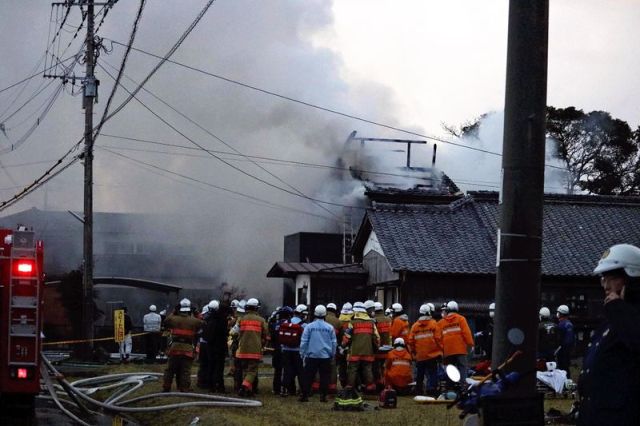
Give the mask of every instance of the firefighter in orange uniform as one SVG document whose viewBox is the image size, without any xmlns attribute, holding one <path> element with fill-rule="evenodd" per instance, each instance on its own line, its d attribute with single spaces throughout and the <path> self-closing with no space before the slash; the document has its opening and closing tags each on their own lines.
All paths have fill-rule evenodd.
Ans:
<svg viewBox="0 0 640 426">
<path fill-rule="evenodd" d="M 379 347 L 379 335 L 375 326 L 375 322 L 368 314 L 362 302 L 356 302 L 353 306 L 354 315 L 352 319 L 344 333 L 342 344 L 343 348 L 349 346 L 349 354 L 347 358 L 347 367 L 348 385 L 352 387 L 356 386 L 358 373 L 361 372 L 361 378 L 367 392 L 373 392 L 377 389 L 373 380 L 372 369 L 372 365 L 375 358 L 373 349 Z"/>
<path fill-rule="evenodd" d="M 341 326 L 341 322 L 337 316 L 337 307 L 335 303 L 330 303 L 326 305 L 327 313 L 325 321 L 333 326 L 336 333 L 336 338 L 338 338 L 340 334 Z M 329 391 L 329 394 L 335 394 L 337 389 L 337 360 L 335 356 L 331 363 L 331 372 L 328 391 Z M 339 342 L 340 340 L 336 340 Z"/>
<path fill-rule="evenodd" d="M 454 301 L 449 301 L 443 311 L 443 318 L 438 323 L 439 332 L 442 337 L 442 341 L 444 360 L 444 364 L 454 364 L 460 371 L 463 382 L 467 376 L 468 362 L 467 358 L 470 349 L 473 348 L 474 342 L 472 334 L 464 316 L 457 313 L 458 309 L 458 304 Z"/>
<path fill-rule="evenodd" d="M 408 316 L 404 313 L 403 306 L 399 303 L 392 304 L 393 318 L 390 330 L 390 335 L 391 341 L 395 341 L 396 338 L 400 337 L 404 339 L 406 338 L 409 332 L 409 327 Z"/>
<path fill-rule="evenodd" d="M 238 394 L 241 396 L 252 396 L 255 392 L 254 385 L 258 371 L 258 367 L 262 359 L 263 348 L 269 338 L 269 334 L 267 322 L 257 312 L 259 305 L 259 300 L 252 298 L 245 303 L 245 315 L 239 318 L 231 333 L 238 335 L 238 347 L 235 354 L 236 359 L 239 361 L 244 375 Z"/>
<path fill-rule="evenodd" d="M 416 395 L 423 395 L 424 389 L 425 374 L 427 381 L 427 395 L 434 396 L 437 394 L 437 374 L 438 362 L 442 356 L 442 337 L 439 333 L 437 322 L 432 317 L 432 310 L 430 304 L 424 304 L 419 309 L 420 315 L 419 319 L 413 324 L 409 333 L 409 346 L 414 358 L 416 362 Z"/>
<path fill-rule="evenodd" d="M 168 364 L 164 374 L 163 388 L 163 392 L 169 392 L 170 390 L 174 375 L 176 376 L 177 387 L 180 392 L 186 392 L 190 391 L 190 378 L 194 355 L 194 347 L 196 335 L 198 331 L 203 325 L 203 321 L 192 316 L 191 313 L 191 304 L 189 300 L 185 298 L 180 301 L 180 307 L 179 312 L 166 318 L 164 325 L 170 332 L 171 338 L 171 344 L 168 350 Z"/>
<path fill-rule="evenodd" d="M 385 368 L 385 373 L 384 380 L 385 386 L 389 386 L 396 390 L 398 394 L 410 394 L 410 384 L 413 380 L 412 371 L 412 356 L 406 349 L 404 338 L 396 338 L 393 345 L 394 349 L 388 353 Z"/>
<path fill-rule="evenodd" d="M 380 346 L 391 346 L 392 340 L 391 342 L 390 332 L 392 321 L 390 317 L 385 315 L 383 305 L 379 302 L 375 302 L 374 306 L 376 326 L 380 337 Z M 383 385 L 385 362 L 387 358 L 387 353 L 378 351 L 375 355 L 375 359 L 373 367 L 373 375 L 377 385 L 379 386 Z"/>
</svg>

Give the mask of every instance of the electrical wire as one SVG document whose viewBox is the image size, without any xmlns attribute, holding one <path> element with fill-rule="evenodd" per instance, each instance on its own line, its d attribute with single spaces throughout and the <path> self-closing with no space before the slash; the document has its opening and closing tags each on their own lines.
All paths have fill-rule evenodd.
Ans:
<svg viewBox="0 0 640 426">
<path fill-rule="evenodd" d="M 487 154 L 502 157 L 501 153 L 454 142 L 443 138 L 416 132 L 372 120 L 330 108 L 304 101 L 268 90 L 264 89 L 226 77 L 192 66 L 173 60 L 166 60 L 168 62 L 205 75 L 212 77 L 246 88 L 305 106 L 355 120 L 380 127 L 423 138 L 471 150 Z M 131 49 L 155 58 L 161 58 L 160 56 L 135 47 Z M 116 45 L 126 46 L 124 43 L 105 37 L 105 39 Z M 561 169 L 564 170 L 562 167 L 545 164 L 545 167 Z"/>
<path fill-rule="evenodd" d="M 176 172 L 170 170 L 117 152 L 111 150 L 105 147 L 99 147 L 97 148 L 104 151 L 137 164 L 175 176 L 179 177 L 188 181 L 200 184 L 232 194 L 242 197 L 249 200 L 257 202 L 264 206 L 286 211 L 299 213 L 315 217 L 334 222 L 340 222 L 333 218 L 294 208 L 256 197 L 234 190 L 207 182 L 193 177 Z"/>
<path fill-rule="evenodd" d="M 240 151 L 230 144 L 225 141 L 215 134 L 192 119 L 188 116 L 177 109 L 153 93 L 147 88 L 143 88 L 144 91 L 150 95 L 200 129 L 230 149 L 239 154 L 243 154 Z M 290 184 L 275 174 L 256 162 L 252 161 L 249 157 L 245 157 L 256 166 L 278 181 L 304 197 L 306 197 L 305 193 L 296 187 Z M 320 203 L 313 201 L 314 204 L 338 220 L 339 216 L 329 209 Z M 135 84 L 138 84 L 132 78 L 126 77 Z M 114 67 L 104 60 L 106 64 L 115 69 Z"/>
<path fill-rule="evenodd" d="M 210 155 L 226 165 L 251 178 L 268 186 L 294 196 L 324 204 L 348 208 L 360 208 L 362 207 L 343 204 L 319 199 L 305 195 L 302 195 L 294 191 L 276 185 L 246 171 L 232 164 L 213 153 L 209 152 Z M 133 97 L 137 102 L 158 119 L 181 136 L 190 142 L 194 145 L 207 152 L 205 148 L 193 139 L 188 136 L 165 119 L 134 95 Z M 113 79 L 115 80 L 115 77 L 104 67 L 98 64 L 105 73 Z M 129 93 L 132 93 L 124 85 L 120 84 L 123 89 Z"/>
</svg>

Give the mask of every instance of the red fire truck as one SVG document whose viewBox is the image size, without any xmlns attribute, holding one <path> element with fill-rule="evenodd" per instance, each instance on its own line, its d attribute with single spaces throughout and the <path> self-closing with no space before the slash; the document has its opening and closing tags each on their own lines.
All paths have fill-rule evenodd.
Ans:
<svg viewBox="0 0 640 426">
<path fill-rule="evenodd" d="M 34 232 L 21 226 L 16 230 L 0 229 L 0 401 L 4 405 L 8 403 L 33 406 L 34 397 L 40 392 L 40 374 L 39 369 L 41 348 L 43 276 L 43 242 L 35 240 Z"/>
</svg>

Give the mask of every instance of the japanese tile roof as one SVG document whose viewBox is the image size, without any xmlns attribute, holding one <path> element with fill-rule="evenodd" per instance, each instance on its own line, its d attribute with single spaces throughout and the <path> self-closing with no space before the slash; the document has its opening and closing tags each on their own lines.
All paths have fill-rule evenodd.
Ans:
<svg viewBox="0 0 640 426">
<path fill-rule="evenodd" d="M 308 274 L 312 275 L 327 274 L 354 275 L 366 275 L 367 271 L 359 264 L 347 264 L 325 263 L 310 263 L 288 262 L 276 262 L 267 274 L 267 277 L 280 277 L 284 278 L 294 277 L 300 274 Z"/>
<path fill-rule="evenodd" d="M 496 232 L 499 215 L 499 207 L 496 195 L 477 193 L 445 205 L 418 205 L 376 204 L 367 213 L 364 224 L 355 246 L 363 249 L 370 228 L 375 232 L 392 270 L 425 273 L 496 274 Z M 595 265 L 604 250 L 611 245 L 623 242 L 640 245 L 640 198 L 576 196 L 553 195 L 545 197 L 543 231 L 542 274 L 548 276 L 590 276 Z"/>
</svg>

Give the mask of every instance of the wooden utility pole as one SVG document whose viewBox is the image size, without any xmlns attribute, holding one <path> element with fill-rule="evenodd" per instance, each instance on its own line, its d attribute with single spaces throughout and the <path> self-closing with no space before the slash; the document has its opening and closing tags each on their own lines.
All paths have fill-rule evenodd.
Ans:
<svg viewBox="0 0 640 426">
<path fill-rule="evenodd" d="M 542 250 L 542 222 L 543 218 L 546 102 L 547 80 L 548 26 L 549 0 L 536 0 L 532 1 L 510 0 L 509 13 L 506 89 L 503 149 L 501 207 L 498 241 L 496 296 L 496 313 L 493 343 L 493 368 L 497 367 L 516 350 L 522 350 L 523 354 L 512 364 L 515 370 L 526 374 L 507 395 L 523 400 L 535 400 L 535 367 Z M 529 417 L 524 409 L 516 418 L 524 420 Z"/>
<path fill-rule="evenodd" d="M 94 26 L 94 0 L 87 0 L 87 22 L 86 45 L 86 72 L 84 84 L 83 106 L 85 110 L 84 153 L 84 215 L 83 238 L 83 298 L 82 302 L 83 338 L 87 340 L 83 355 L 89 358 L 93 346 L 92 341 L 94 334 L 93 283 L 93 195 L 92 191 L 93 179 L 92 163 L 93 159 L 93 106 L 97 93 L 98 84 L 94 75 L 95 59 Z"/>
</svg>

